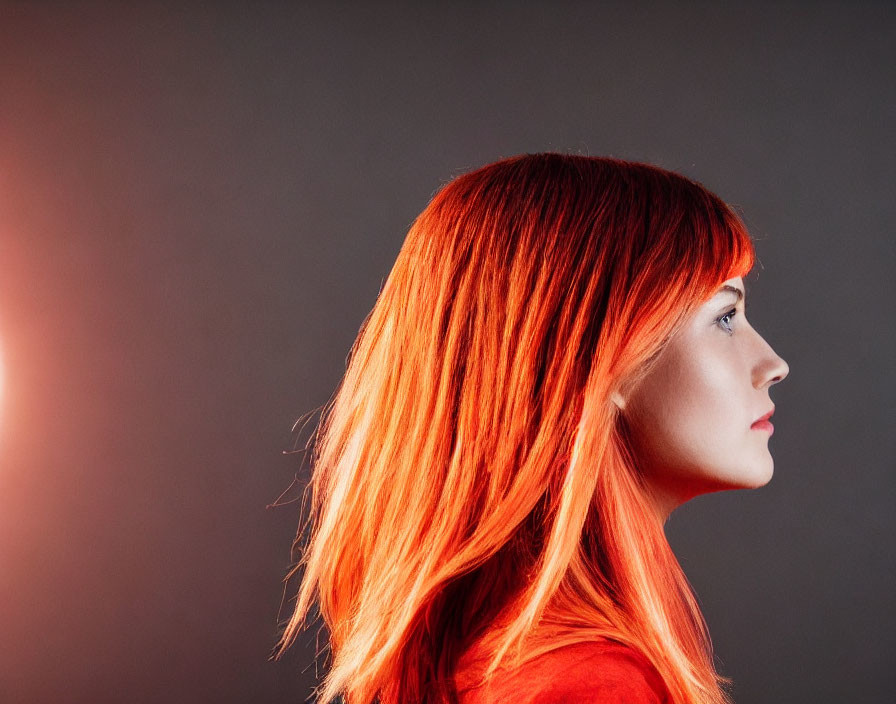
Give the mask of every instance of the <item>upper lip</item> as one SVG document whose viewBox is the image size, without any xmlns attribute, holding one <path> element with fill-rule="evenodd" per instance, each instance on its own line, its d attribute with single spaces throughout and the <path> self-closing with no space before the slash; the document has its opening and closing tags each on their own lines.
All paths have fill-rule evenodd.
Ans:
<svg viewBox="0 0 896 704">
<path fill-rule="evenodd" d="M 759 418 L 756 419 L 753 423 L 754 425 L 759 422 L 768 420 L 773 414 L 776 408 L 772 407 L 772 409 L 764 415 Z"/>
</svg>

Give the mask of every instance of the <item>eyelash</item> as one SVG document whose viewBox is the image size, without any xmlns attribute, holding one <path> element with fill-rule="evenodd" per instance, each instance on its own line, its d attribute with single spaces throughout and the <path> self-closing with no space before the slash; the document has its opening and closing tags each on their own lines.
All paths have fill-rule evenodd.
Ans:
<svg viewBox="0 0 896 704">
<path fill-rule="evenodd" d="M 737 312 L 736 307 L 727 312 L 715 321 L 730 335 L 733 335 L 733 330 L 730 325 L 730 323 L 726 325 L 721 322 L 727 318 L 733 318 Z"/>
</svg>

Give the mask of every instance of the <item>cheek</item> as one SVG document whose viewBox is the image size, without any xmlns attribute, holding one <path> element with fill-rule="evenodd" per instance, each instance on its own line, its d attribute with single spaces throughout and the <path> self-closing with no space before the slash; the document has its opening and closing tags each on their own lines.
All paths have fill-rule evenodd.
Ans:
<svg viewBox="0 0 896 704">
<path fill-rule="evenodd" d="M 632 397 L 631 417 L 643 442 L 648 443 L 650 452 L 667 464 L 699 462 L 724 449 L 734 440 L 741 422 L 733 365 L 723 357 L 672 354 L 644 380 Z"/>
</svg>

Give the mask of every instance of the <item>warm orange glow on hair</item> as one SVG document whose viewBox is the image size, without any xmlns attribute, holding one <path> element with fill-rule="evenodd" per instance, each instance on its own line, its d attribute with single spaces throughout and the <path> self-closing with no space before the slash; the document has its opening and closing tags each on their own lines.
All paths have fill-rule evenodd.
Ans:
<svg viewBox="0 0 896 704">
<path fill-rule="evenodd" d="M 677 702 L 729 702 L 713 666 L 710 641 L 698 605 L 651 506 L 610 395 L 638 377 L 677 329 L 725 280 L 751 271 L 755 252 L 743 222 L 719 198 L 685 177 L 646 164 L 549 152 L 510 158 L 461 176 L 444 186 L 412 225 L 391 272 L 352 349 L 346 373 L 318 426 L 313 458 L 311 530 L 295 573 L 304 570 L 295 608 L 279 646 L 279 654 L 294 641 L 316 599 L 329 631 L 332 661 L 319 697 L 326 704 L 342 693 L 347 704 L 455 701 L 451 678 L 459 655 L 475 641 L 489 656 L 490 672 L 560 646 L 603 635 L 634 646 L 655 664 Z"/>
</svg>

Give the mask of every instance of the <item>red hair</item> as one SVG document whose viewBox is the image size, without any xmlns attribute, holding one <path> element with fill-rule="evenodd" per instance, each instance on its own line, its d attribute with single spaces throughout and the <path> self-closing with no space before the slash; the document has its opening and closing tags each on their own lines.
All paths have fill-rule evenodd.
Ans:
<svg viewBox="0 0 896 704">
<path fill-rule="evenodd" d="M 321 418 L 313 453 L 311 532 L 295 540 L 303 555 L 288 576 L 304 571 L 295 607 L 278 647 L 278 657 L 295 639 L 316 600 L 330 635 L 331 664 L 319 696 L 327 704 L 341 693 L 348 704 L 457 701 L 452 676 L 461 654 L 475 643 L 489 655 L 488 674 L 563 645 L 603 636 L 634 646 L 654 664 L 677 702 L 723 704 L 729 680 L 715 673 L 708 631 L 691 589 L 654 513 L 611 394 L 636 381 L 683 323 L 727 279 L 748 273 L 755 255 L 747 230 L 734 211 L 700 184 L 655 166 L 605 158 L 543 152 L 509 158 L 460 176 L 443 187 L 414 222 L 393 267 L 352 348 L 344 378 Z"/>
</svg>

